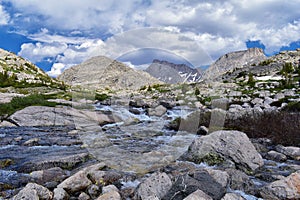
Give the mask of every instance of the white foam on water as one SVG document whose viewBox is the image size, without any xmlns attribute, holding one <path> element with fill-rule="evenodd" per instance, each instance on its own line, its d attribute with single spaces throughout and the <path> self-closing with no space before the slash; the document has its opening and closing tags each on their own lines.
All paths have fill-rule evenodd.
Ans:
<svg viewBox="0 0 300 200">
<path fill-rule="evenodd" d="M 252 195 L 246 194 L 245 192 L 238 190 L 232 190 L 229 192 L 235 193 L 240 195 L 247 200 L 264 200 L 262 198 L 258 198 Z"/>
<path fill-rule="evenodd" d="M 136 188 L 141 182 L 137 180 L 132 181 L 122 182 L 121 181 L 122 186 L 121 189 L 129 188 L 133 187 L 131 188 Z"/>
<path fill-rule="evenodd" d="M 0 146 L 0 150 L 2 150 L 16 147 L 16 145 L 6 145 L 4 146 Z"/>
</svg>

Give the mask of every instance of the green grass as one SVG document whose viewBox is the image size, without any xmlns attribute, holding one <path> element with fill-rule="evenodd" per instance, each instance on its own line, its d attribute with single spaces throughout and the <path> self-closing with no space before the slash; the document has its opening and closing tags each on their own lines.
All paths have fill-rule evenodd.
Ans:
<svg viewBox="0 0 300 200">
<path fill-rule="evenodd" d="M 34 94 L 24 97 L 15 97 L 8 103 L 0 104 L 0 117 L 3 118 L 4 118 L 11 115 L 17 111 L 29 106 L 46 106 L 53 107 L 57 105 L 57 103 L 48 101 L 46 100 L 51 98 L 47 96 L 39 94 Z"/>
</svg>

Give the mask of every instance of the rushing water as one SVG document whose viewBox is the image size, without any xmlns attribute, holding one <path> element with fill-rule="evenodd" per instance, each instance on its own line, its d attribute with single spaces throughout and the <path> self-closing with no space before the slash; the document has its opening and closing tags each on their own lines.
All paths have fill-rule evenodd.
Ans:
<svg viewBox="0 0 300 200">
<path fill-rule="evenodd" d="M 177 107 L 169 111 L 160 117 L 147 115 L 145 110 L 141 108 L 135 109 L 139 112 L 136 114 L 130 112 L 128 107 L 122 106 L 100 106 L 96 108 L 98 111 L 114 113 L 112 114 L 123 122 L 116 123 L 103 126 L 102 130 L 96 131 L 86 131 L 81 136 L 82 141 L 85 143 L 91 153 L 97 158 L 112 167 L 124 171 L 144 172 L 167 164 L 175 160 L 183 154 L 194 139 L 197 136 L 193 133 L 171 131 L 165 128 L 165 125 L 177 117 L 184 117 L 193 111 L 188 108 Z"/>
</svg>

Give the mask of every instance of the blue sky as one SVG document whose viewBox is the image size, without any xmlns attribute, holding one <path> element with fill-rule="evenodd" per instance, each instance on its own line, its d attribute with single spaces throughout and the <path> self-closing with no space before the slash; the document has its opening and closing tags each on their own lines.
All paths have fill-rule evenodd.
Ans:
<svg viewBox="0 0 300 200">
<path fill-rule="evenodd" d="M 0 47 L 13 52 L 33 62 L 53 76 L 57 76 L 65 69 L 73 65 L 80 63 L 93 56 L 102 55 L 121 60 L 132 66 L 148 64 L 154 56 L 162 59 L 167 58 L 177 62 L 179 57 L 196 67 L 210 64 L 220 56 L 228 52 L 241 50 L 251 47 L 262 47 L 267 55 L 272 55 L 282 50 L 292 50 L 300 47 L 300 21 L 299 0 L 282 1 L 278 0 L 270 0 L 266 1 L 256 0 L 249 1 L 243 0 L 214 1 L 194 0 L 172 0 L 168 1 L 154 0 L 124 0 L 120 1 L 114 0 L 28 0 L 24 1 L 18 0 L 0 0 Z M 157 49 L 156 54 L 152 49 Z"/>
</svg>

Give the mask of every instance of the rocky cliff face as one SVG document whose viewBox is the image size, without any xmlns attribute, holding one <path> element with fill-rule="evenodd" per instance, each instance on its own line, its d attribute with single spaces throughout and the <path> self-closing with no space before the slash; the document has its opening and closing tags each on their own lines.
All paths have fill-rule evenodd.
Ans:
<svg viewBox="0 0 300 200">
<path fill-rule="evenodd" d="M 227 72 L 233 71 L 233 70 L 238 68 L 242 68 L 245 66 L 253 64 L 257 64 L 262 61 L 266 59 L 266 57 L 264 54 L 263 50 L 259 48 L 251 48 L 244 51 L 239 51 L 226 54 L 213 63 L 205 72 L 204 79 L 209 80 L 209 79 L 213 80 L 215 79 L 221 75 Z"/>
<path fill-rule="evenodd" d="M 125 64 L 119 62 L 103 56 L 97 56 L 99 57 L 94 57 L 82 63 L 64 71 L 57 79 L 64 81 L 69 84 L 74 86 L 78 85 L 96 89 L 101 89 L 108 88 L 112 90 L 129 89 L 133 89 L 135 90 L 141 88 L 142 86 L 163 83 L 156 79 L 145 72 L 138 71 L 126 66 Z"/>
<path fill-rule="evenodd" d="M 0 83 L 2 87 L 11 86 L 43 86 L 58 87 L 62 85 L 62 83 L 50 77 L 43 71 L 39 68 L 30 62 L 21 57 L 18 56 L 10 52 L 0 49 L 0 76 L 1 80 Z"/>
<path fill-rule="evenodd" d="M 197 82 L 201 79 L 202 75 L 202 72 L 198 69 L 194 69 L 184 64 L 177 64 L 171 63 L 167 61 L 162 61 L 155 59 L 153 62 L 145 71 L 154 77 L 164 82 L 172 84 L 176 83 L 191 82 Z"/>
</svg>

